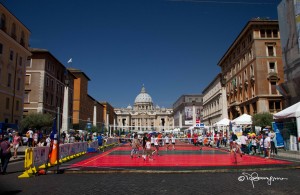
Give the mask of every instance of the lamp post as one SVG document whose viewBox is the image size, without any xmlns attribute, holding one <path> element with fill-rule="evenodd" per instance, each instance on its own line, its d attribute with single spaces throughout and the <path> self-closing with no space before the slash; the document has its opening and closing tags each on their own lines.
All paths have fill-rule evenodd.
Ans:
<svg viewBox="0 0 300 195">
<path fill-rule="evenodd" d="M 67 72 L 65 74 L 65 80 L 64 93 L 63 110 L 63 114 L 62 118 L 63 116 L 62 123 L 62 131 L 68 131 L 69 127 L 69 80 Z"/>
<path fill-rule="evenodd" d="M 111 136 L 111 129 L 109 127 L 109 111 L 107 106 L 106 108 L 106 123 L 107 129 L 109 132 L 110 138 Z"/>
</svg>

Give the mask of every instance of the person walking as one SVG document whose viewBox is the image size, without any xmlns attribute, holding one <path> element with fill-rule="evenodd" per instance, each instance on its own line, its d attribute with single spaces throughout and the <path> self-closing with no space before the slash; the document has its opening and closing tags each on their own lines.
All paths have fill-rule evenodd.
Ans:
<svg viewBox="0 0 300 195">
<path fill-rule="evenodd" d="M 62 142 L 63 145 L 65 143 L 66 135 L 65 131 L 64 130 L 61 134 Z"/>
<path fill-rule="evenodd" d="M 26 134 L 28 137 L 28 145 L 29 147 L 33 147 L 33 134 L 34 134 L 31 128 L 30 127 Z"/>
<path fill-rule="evenodd" d="M 20 137 L 18 132 L 16 132 L 13 138 L 13 142 L 14 154 L 13 158 L 16 159 L 17 157 L 17 151 L 20 145 L 22 145 L 21 138 L 22 137 Z"/>
<path fill-rule="evenodd" d="M 173 150 L 175 150 L 175 145 L 176 139 L 175 141 L 175 137 L 172 133 L 171 138 L 171 142 L 173 146 Z"/>
<path fill-rule="evenodd" d="M 156 135 L 154 139 L 154 145 L 156 149 L 153 153 L 156 152 L 158 156 L 159 154 L 159 142 L 158 135 Z"/>
<path fill-rule="evenodd" d="M 134 134 L 134 138 L 131 145 L 132 145 L 131 156 L 132 159 L 133 157 L 133 155 L 137 155 L 139 151 L 139 149 L 140 143 L 138 139 L 138 135 L 136 134 Z M 138 157 L 140 157 L 139 155 Z"/>
<path fill-rule="evenodd" d="M 165 137 L 166 151 L 168 151 L 170 145 L 169 142 L 169 136 L 167 133 Z"/>
<path fill-rule="evenodd" d="M 9 161 L 12 155 L 11 154 L 11 150 L 12 146 L 9 141 L 9 137 L 5 137 L 3 141 L 2 141 L 0 145 L 2 153 L 1 156 L 2 173 L 4 175 L 6 174 L 6 170 L 9 163 Z"/>
</svg>

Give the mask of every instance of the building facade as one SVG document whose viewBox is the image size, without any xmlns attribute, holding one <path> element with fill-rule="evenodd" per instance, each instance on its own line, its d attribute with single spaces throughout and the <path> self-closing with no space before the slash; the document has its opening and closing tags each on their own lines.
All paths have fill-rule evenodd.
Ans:
<svg viewBox="0 0 300 195">
<path fill-rule="evenodd" d="M 74 83 L 73 106 L 73 128 L 77 130 L 79 129 L 83 130 L 88 129 L 92 126 L 91 125 L 95 126 L 98 128 L 102 128 L 102 127 L 104 123 L 103 118 L 103 114 L 104 106 L 99 102 L 89 95 L 88 94 L 88 81 L 90 81 L 90 79 L 85 73 L 80 70 L 73 68 L 68 68 L 69 71 L 75 76 Z"/>
<path fill-rule="evenodd" d="M 0 3 L 0 85 L 0 123 L 10 123 L 18 125 L 23 117 L 23 104 L 25 85 L 26 66 L 28 63 L 27 59 L 31 54 L 28 48 L 29 42 L 30 32 L 25 25 L 20 22 L 15 16 Z"/>
<path fill-rule="evenodd" d="M 278 14 L 280 30 L 282 51 L 284 68 L 284 82 L 281 86 L 281 93 L 284 95 L 286 102 L 285 108 L 286 107 L 290 106 L 300 101 L 300 93 L 299 89 L 300 83 L 300 2 L 295 0 L 283 0 L 278 7 Z"/>
<path fill-rule="evenodd" d="M 218 122 L 224 118 L 228 118 L 227 105 L 226 93 L 225 82 L 221 73 L 215 77 L 215 79 L 202 91 L 203 97 L 203 123 L 208 126 L 211 126 L 217 122 Z"/>
<path fill-rule="evenodd" d="M 135 99 L 133 107 L 129 105 L 127 108 L 115 108 L 115 112 L 117 117 L 117 123 L 116 121 L 117 128 L 121 128 L 123 130 L 128 131 L 132 130 L 133 131 L 160 131 L 169 130 L 174 128 L 173 115 L 173 109 L 167 108 L 161 108 L 158 106 L 154 106 L 151 96 L 147 93 L 145 87 L 143 86 L 140 92 Z"/>
<path fill-rule="evenodd" d="M 195 94 L 196 95 L 183 95 L 176 100 L 176 101 L 173 105 L 174 120 L 174 124 L 176 128 L 182 128 L 186 127 L 195 126 L 195 125 L 203 122 L 203 96 L 204 95 L 200 94 L 199 95 Z"/>
<path fill-rule="evenodd" d="M 69 88 L 69 94 L 68 98 L 69 102 L 68 119 L 69 124 L 72 124 L 73 96 L 73 82 L 75 77 L 69 72 L 67 71 L 65 66 L 54 57 L 48 50 L 44 49 L 31 48 L 30 50 L 32 54 L 30 58 L 30 62 L 26 69 L 25 87 L 24 108 L 24 116 L 33 113 L 51 114 L 52 116 L 56 116 L 59 107 L 59 110 L 62 115 L 64 103 L 65 87 L 67 84 Z"/>
<path fill-rule="evenodd" d="M 245 113 L 252 115 L 256 113 L 266 112 L 275 113 L 282 110 L 283 96 L 278 92 L 277 88 L 284 80 L 281 46 L 278 21 L 272 20 L 254 19 L 249 21 L 218 63 L 222 70 L 223 75 L 225 80 L 228 111 L 228 115 L 231 120 Z"/>
</svg>

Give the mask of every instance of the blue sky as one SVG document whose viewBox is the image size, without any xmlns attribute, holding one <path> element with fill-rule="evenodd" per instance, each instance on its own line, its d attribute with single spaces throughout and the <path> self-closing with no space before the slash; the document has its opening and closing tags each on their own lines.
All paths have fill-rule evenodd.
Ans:
<svg viewBox="0 0 300 195">
<path fill-rule="evenodd" d="M 155 0 L 55 0 L 2 0 L 1 2 L 31 31 L 30 47 L 48 49 L 58 60 L 66 66 L 81 69 L 90 77 L 88 92 L 91 96 L 100 101 L 106 101 L 115 107 L 125 107 L 129 104 L 133 105 L 135 98 L 139 93 L 143 84 L 153 100 L 154 104 L 163 107 L 172 107 L 173 103 L 183 94 L 201 94 L 203 90 L 215 77 L 222 70 L 216 65 L 249 20 L 256 17 L 268 17 L 272 19 L 277 19 L 277 6 L 280 0 Z M 71 57 L 74 61 L 71 65 L 66 63 Z"/>
</svg>

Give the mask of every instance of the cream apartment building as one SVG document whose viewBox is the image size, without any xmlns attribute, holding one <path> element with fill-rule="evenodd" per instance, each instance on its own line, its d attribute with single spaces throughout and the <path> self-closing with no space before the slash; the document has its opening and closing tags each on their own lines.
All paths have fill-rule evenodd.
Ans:
<svg viewBox="0 0 300 195">
<path fill-rule="evenodd" d="M 283 97 L 277 89 L 277 86 L 281 84 L 284 80 L 280 35 L 278 21 L 274 20 L 261 19 L 257 18 L 249 21 L 242 30 L 238 36 L 220 60 L 218 64 L 221 68 L 224 76 L 226 89 L 227 107 L 229 119 L 233 119 L 245 113 L 251 115 L 263 112 L 275 113 L 283 109 Z"/>
<path fill-rule="evenodd" d="M 23 104 L 25 85 L 26 66 L 28 63 L 27 59 L 31 54 L 28 49 L 30 33 L 29 29 L 17 18 L 8 10 L 0 3 L 0 103 L 0 123 L 12 123 L 17 125 L 22 120 L 23 114 Z"/>
</svg>

